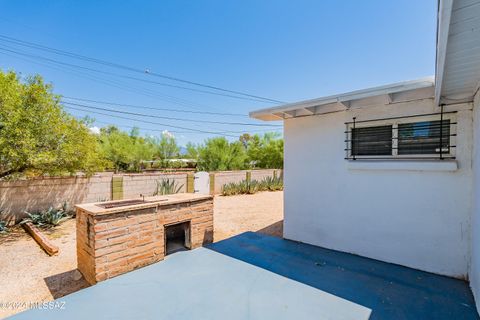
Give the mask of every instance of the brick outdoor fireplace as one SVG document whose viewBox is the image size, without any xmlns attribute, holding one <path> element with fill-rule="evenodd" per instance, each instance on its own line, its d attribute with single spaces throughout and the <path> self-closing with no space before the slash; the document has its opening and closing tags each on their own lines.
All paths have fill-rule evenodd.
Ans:
<svg viewBox="0 0 480 320">
<path fill-rule="evenodd" d="M 209 195 L 187 194 L 186 193 L 147 198 L 76 205 L 77 234 L 77 256 L 78 268 L 88 282 L 92 284 L 133 270 L 164 259 L 165 255 L 185 250 L 196 248 L 213 241 L 213 197 Z"/>
</svg>

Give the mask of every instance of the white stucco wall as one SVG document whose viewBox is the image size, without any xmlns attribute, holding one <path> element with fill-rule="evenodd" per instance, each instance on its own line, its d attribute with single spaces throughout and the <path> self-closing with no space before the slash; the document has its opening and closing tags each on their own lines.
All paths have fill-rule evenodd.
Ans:
<svg viewBox="0 0 480 320">
<path fill-rule="evenodd" d="M 414 163 L 404 168 L 375 170 L 375 164 L 371 169 L 356 170 L 349 168 L 349 161 L 345 160 L 345 122 L 352 121 L 353 115 L 362 120 L 425 113 L 439 112 L 438 107 L 434 107 L 432 98 L 406 103 L 400 103 L 313 116 L 285 120 L 285 206 L 284 237 L 290 239 L 386 261 L 440 274 L 466 278 L 470 261 L 470 216 L 472 208 L 472 116 L 471 105 L 457 114 L 457 155 L 458 171 L 417 171 Z"/>
<path fill-rule="evenodd" d="M 472 238 L 471 255 L 470 278 L 470 282 L 472 290 L 476 299 L 477 306 L 477 310 L 480 310 L 480 93 L 477 93 L 474 102 L 474 132 L 473 175 L 473 199 L 472 222 Z"/>
</svg>

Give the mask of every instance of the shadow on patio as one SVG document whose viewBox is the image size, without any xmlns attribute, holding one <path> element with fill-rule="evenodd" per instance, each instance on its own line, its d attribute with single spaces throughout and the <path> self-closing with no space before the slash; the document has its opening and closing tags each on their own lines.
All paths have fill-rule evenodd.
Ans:
<svg viewBox="0 0 480 320">
<path fill-rule="evenodd" d="M 267 270 L 277 274 L 316 288 L 361 305 L 372 310 L 370 320 L 379 319 L 479 319 L 471 291 L 467 282 L 358 256 L 251 232 L 247 232 L 234 237 L 209 245 L 207 248 Z"/>
</svg>

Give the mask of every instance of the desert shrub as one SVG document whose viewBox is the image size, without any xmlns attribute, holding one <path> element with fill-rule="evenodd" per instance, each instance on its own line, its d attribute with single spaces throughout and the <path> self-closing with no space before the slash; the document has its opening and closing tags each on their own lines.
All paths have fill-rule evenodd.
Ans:
<svg viewBox="0 0 480 320">
<path fill-rule="evenodd" d="M 241 181 L 236 183 L 235 182 L 229 183 L 223 186 L 222 189 L 222 195 L 227 196 L 231 195 L 244 194 L 253 194 L 258 191 L 259 183 L 255 180 L 250 181 L 244 180 Z"/>
<path fill-rule="evenodd" d="M 51 207 L 47 210 L 41 211 L 35 213 L 31 213 L 27 212 L 28 218 L 23 219 L 22 223 L 28 222 L 32 222 L 32 223 L 41 227 L 51 227 L 56 226 L 60 224 L 73 216 L 73 212 L 69 211 L 66 204 L 66 203 L 60 208 L 55 208 Z"/>
<path fill-rule="evenodd" d="M 234 182 L 225 184 L 222 188 L 222 195 L 227 196 L 242 194 L 253 194 L 259 191 L 274 191 L 283 190 L 283 182 L 282 178 L 278 177 L 267 177 L 260 181 L 254 180 L 243 180 L 239 182 Z"/>
<path fill-rule="evenodd" d="M 267 176 L 260 182 L 261 188 L 260 186 L 261 191 L 278 191 L 283 190 L 283 179 L 280 177 L 275 177 Z"/>
<path fill-rule="evenodd" d="M 183 186 L 176 183 L 175 179 L 170 179 L 169 178 L 165 179 L 157 180 L 156 183 L 157 184 L 156 189 L 153 195 L 155 196 L 157 195 L 161 195 L 174 194 L 179 193 Z"/>
</svg>

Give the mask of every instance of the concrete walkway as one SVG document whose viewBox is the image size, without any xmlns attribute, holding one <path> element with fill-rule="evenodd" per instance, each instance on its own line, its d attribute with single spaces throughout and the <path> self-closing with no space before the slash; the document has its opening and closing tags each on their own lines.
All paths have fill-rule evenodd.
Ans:
<svg viewBox="0 0 480 320">
<path fill-rule="evenodd" d="M 263 235 L 248 232 L 200 249 L 173 254 L 164 261 L 98 284 L 57 300 L 65 304 L 51 310 L 32 310 L 16 315 L 14 319 L 273 319 L 479 319 L 474 305 L 473 298 L 466 282 L 365 258 Z"/>
</svg>

